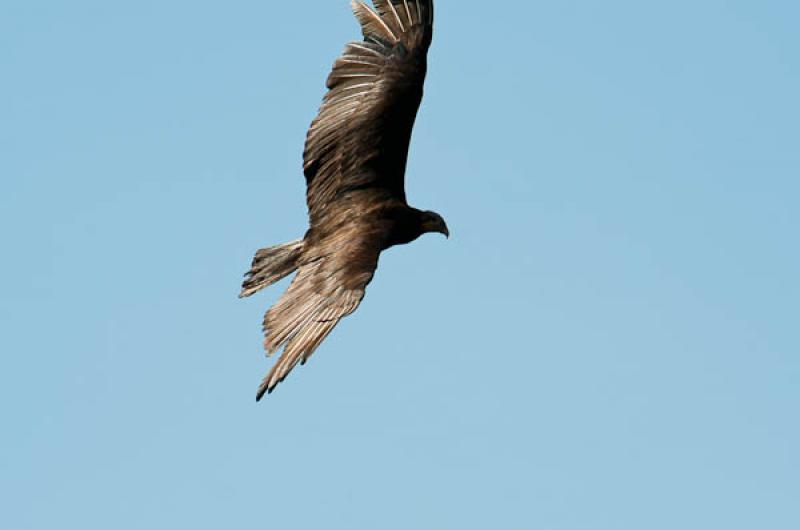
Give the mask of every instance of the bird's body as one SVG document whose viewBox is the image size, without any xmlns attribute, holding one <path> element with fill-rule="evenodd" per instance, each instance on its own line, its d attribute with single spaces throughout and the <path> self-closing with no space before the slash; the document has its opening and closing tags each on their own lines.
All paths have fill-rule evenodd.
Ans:
<svg viewBox="0 0 800 530">
<path fill-rule="evenodd" d="M 410 137 L 422 96 L 427 64 L 427 53 L 432 38 L 433 0 L 373 0 L 375 10 L 356 0 L 352 4 L 363 31 L 365 41 L 350 43 L 336 62 L 326 84 L 329 90 L 307 136 L 303 158 L 310 226 L 303 239 L 257 251 L 240 296 L 251 295 L 297 270 L 290 287 L 264 317 L 265 348 L 270 354 L 284 347 L 283 354 L 259 387 L 258 398 L 269 392 L 299 363 L 304 363 L 340 320 L 357 308 L 376 269 L 381 251 L 395 245 L 408 243 L 427 232 L 449 233 L 441 216 L 411 207 L 406 203 L 404 180 Z"/>
</svg>

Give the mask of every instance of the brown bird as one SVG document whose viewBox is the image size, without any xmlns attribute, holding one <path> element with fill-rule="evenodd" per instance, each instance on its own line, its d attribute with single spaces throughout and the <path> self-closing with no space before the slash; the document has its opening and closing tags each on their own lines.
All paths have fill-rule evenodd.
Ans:
<svg viewBox="0 0 800 530">
<path fill-rule="evenodd" d="M 283 348 L 283 353 L 262 382 L 256 400 L 274 389 L 298 363 L 304 364 L 341 319 L 356 310 L 377 267 L 380 253 L 391 246 L 408 243 L 430 231 L 450 236 L 446 223 L 439 214 L 410 207 L 405 199 L 404 178 L 411 133 L 422 96 L 433 23 L 433 0 L 373 0 L 374 9 L 359 1 L 351 2 L 365 40 L 347 44 L 342 55 L 336 60 L 327 82 L 328 92 L 308 132 L 304 152 L 304 169 L 310 226 L 303 239 L 259 250 L 246 276 L 240 297 L 247 297 L 297 271 L 287 291 L 264 317 L 265 348 L 269 355 Z"/>
</svg>

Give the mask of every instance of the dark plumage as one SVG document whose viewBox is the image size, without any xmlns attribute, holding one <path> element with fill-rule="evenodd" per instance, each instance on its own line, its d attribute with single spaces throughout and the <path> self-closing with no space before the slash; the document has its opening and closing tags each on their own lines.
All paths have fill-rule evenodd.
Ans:
<svg viewBox="0 0 800 530">
<path fill-rule="evenodd" d="M 365 40 L 348 44 L 335 63 L 326 83 L 329 89 L 306 137 L 304 160 L 310 226 L 303 239 L 258 251 L 244 282 L 241 297 L 249 296 L 297 270 L 297 274 L 286 292 L 264 317 L 265 348 L 270 355 L 283 347 L 283 353 L 259 387 L 257 399 L 272 391 L 298 363 L 305 363 L 341 319 L 356 310 L 375 271 L 381 251 L 395 245 L 409 243 L 428 231 L 450 235 L 443 219 L 436 213 L 417 210 L 406 203 L 404 179 L 411 132 L 422 96 L 427 64 L 427 53 L 432 38 L 433 0 L 373 0 L 374 10 L 362 2 L 352 1 L 354 12 L 361 25 Z"/>
</svg>

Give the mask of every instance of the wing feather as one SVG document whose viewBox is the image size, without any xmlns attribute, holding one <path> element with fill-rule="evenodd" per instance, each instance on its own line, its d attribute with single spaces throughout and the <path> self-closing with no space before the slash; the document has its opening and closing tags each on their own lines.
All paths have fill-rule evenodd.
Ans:
<svg viewBox="0 0 800 530">
<path fill-rule="evenodd" d="M 405 33 L 405 27 L 393 2 L 389 0 L 372 0 L 378 12 L 385 16 L 389 13 L 393 16 L 390 18 L 392 26 L 401 33 Z"/>
<path fill-rule="evenodd" d="M 264 316 L 265 348 L 269 354 L 283 348 L 281 356 L 262 382 L 257 395 L 258 399 L 275 388 L 298 363 L 305 363 L 342 318 L 354 312 L 364 297 L 366 287 L 372 279 L 380 251 L 375 242 L 364 236 L 370 229 L 355 224 L 310 247 L 309 252 L 318 254 L 324 257 L 307 260 L 300 268 L 290 286 L 278 302 Z"/>
<path fill-rule="evenodd" d="M 364 37 L 367 38 L 374 36 L 378 36 L 379 38 L 386 39 L 393 43 L 397 42 L 398 38 L 383 17 L 369 7 L 364 2 L 357 0 L 352 0 L 351 5 L 355 15 L 361 24 Z"/>
<path fill-rule="evenodd" d="M 405 200 L 404 177 L 410 135 L 421 99 L 426 67 L 426 56 L 432 37 L 432 0 L 374 0 L 375 10 L 360 1 L 352 0 L 353 10 L 361 25 L 364 41 L 347 43 L 342 54 L 335 62 L 326 84 L 329 90 L 307 134 L 304 156 L 304 171 L 307 182 L 307 199 L 312 227 L 323 218 L 326 211 L 341 196 L 352 189 L 377 188 L 401 200 Z M 429 13 L 423 24 L 420 13 Z"/>
<path fill-rule="evenodd" d="M 408 24 L 411 25 L 414 23 L 410 8 L 407 0 L 403 0 L 403 2 L 406 12 L 408 19 Z"/>
</svg>

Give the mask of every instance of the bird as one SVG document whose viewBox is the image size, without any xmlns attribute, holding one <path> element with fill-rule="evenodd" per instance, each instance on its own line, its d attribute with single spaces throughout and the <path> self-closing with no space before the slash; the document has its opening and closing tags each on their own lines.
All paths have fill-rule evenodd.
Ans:
<svg viewBox="0 0 800 530">
<path fill-rule="evenodd" d="M 427 57 L 433 34 L 434 0 L 373 0 L 371 6 L 362 1 L 350 1 L 364 39 L 348 43 L 335 62 L 326 82 L 327 92 L 306 136 L 303 158 L 309 226 L 302 239 L 257 250 L 243 283 L 240 298 L 248 297 L 296 272 L 288 288 L 263 318 L 264 348 L 269 356 L 282 349 L 282 353 L 257 390 L 257 401 L 275 389 L 299 363 L 304 365 L 340 321 L 358 308 L 374 275 L 381 252 L 393 246 L 409 243 L 426 233 L 440 233 L 449 238 L 449 229 L 441 214 L 408 206 L 404 181 L 411 135 L 422 97 L 427 68 Z"/>
</svg>

